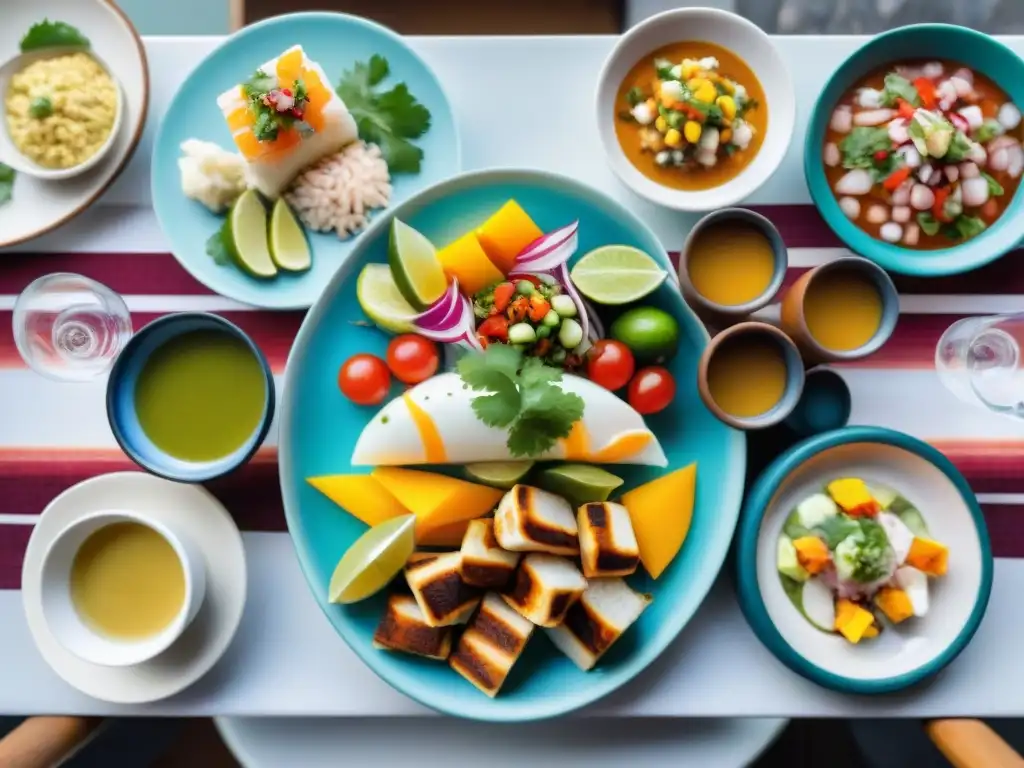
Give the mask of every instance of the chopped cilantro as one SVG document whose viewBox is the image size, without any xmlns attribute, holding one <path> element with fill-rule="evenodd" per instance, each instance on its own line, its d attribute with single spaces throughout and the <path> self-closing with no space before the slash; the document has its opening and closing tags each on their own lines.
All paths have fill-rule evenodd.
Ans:
<svg viewBox="0 0 1024 768">
<path fill-rule="evenodd" d="M 277 86 L 277 82 L 276 78 L 266 74 L 262 69 L 258 69 L 250 79 L 243 84 L 243 89 L 247 98 L 251 100 L 255 98 L 261 97 L 272 90 Z"/>
<path fill-rule="evenodd" d="M 894 106 L 900 98 L 915 107 L 921 103 L 918 91 L 909 80 L 895 73 L 890 73 L 885 76 L 881 102 L 883 106 Z"/>
<path fill-rule="evenodd" d="M 871 172 L 876 181 L 886 177 L 894 170 L 900 158 L 891 151 L 892 143 L 886 128 L 857 126 L 840 143 L 843 159 L 843 167 L 847 169 L 866 169 Z M 879 151 L 885 151 L 889 153 L 886 160 L 880 162 L 875 159 L 875 154 Z"/>
<path fill-rule="evenodd" d="M 308 97 L 308 91 L 304 82 L 301 78 L 295 80 L 293 86 L 293 96 L 296 102 L 305 101 Z"/>
<path fill-rule="evenodd" d="M 423 135 L 430 127 L 431 114 L 409 91 L 405 83 L 399 83 L 388 91 L 378 92 L 373 89 L 390 74 L 389 65 L 384 57 L 374 54 L 367 63 L 357 62 L 352 69 L 344 72 L 336 90 L 356 120 L 361 139 L 378 145 L 392 172 L 419 172 L 423 151 L 408 141 Z"/>
<path fill-rule="evenodd" d="M 272 110 L 267 108 L 257 110 L 256 122 L 252 129 L 257 141 L 274 141 L 278 136 L 280 126 L 275 118 Z"/>
<path fill-rule="evenodd" d="M 950 226 L 952 239 L 968 239 L 977 235 L 984 231 L 987 226 L 983 220 L 977 217 L 960 214 L 953 222 Z"/>
<path fill-rule="evenodd" d="M 10 201 L 12 197 L 14 183 L 16 176 L 16 171 L 12 168 L 0 162 L 0 205 L 4 204 Z"/>
<path fill-rule="evenodd" d="M 524 358 L 522 352 L 508 345 L 492 344 L 482 353 L 467 354 L 458 361 L 457 370 L 464 382 L 472 389 L 490 393 L 476 396 L 472 401 L 472 407 L 478 419 L 490 427 L 508 429 L 507 446 L 512 457 L 540 455 L 552 447 L 557 439 L 567 437 L 576 421 L 583 417 L 584 401 L 578 395 L 563 391 L 557 384 L 562 378 L 562 369 L 547 366 L 537 357 Z"/>
<path fill-rule="evenodd" d="M 975 130 L 973 137 L 975 141 L 983 144 L 1002 134 L 1004 130 L 998 120 L 987 118 L 980 127 Z"/>
<path fill-rule="evenodd" d="M 633 87 L 626 93 L 626 102 L 632 107 L 646 100 L 646 98 L 642 90 L 638 87 Z"/>
<path fill-rule="evenodd" d="M 224 233 L 223 229 L 218 229 L 215 233 L 210 236 L 206 242 L 205 247 L 206 254 L 217 264 L 223 266 L 229 264 L 231 260 L 224 238 Z"/>
<path fill-rule="evenodd" d="M 981 172 L 981 177 L 985 179 L 988 185 L 990 195 L 994 197 L 1005 195 L 1005 190 L 1001 184 L 993 177 L 987 173 Z"/>
<path fill-rule="evenodd" d="M 52 101 L 48 98 L 44 96 L 33 98 L 29 106 L 29 113 L 31 117 L 38 119 L 42 119 L 52 115 L 53 111 Z"/>
<path fill-rule="evenodd" d="M 958 130 L 954 134 L 949 146 L 944 157 L 947 162 L 958 163 L 964 160 L 971 151 L 975 145 L 964 133 Z"/>
<path fill-rule="evenodd" d="M 933 236 L 939 232 L 940 224 L 936 218 L 930 212 L 919 212 L 917 215 L 917 222 L 921 229 L 926 235 Z"/>
<path fill-rule="evenodd" d="M 78 29 L 64 22 L 44 20 L 33 25 L 21 40 L 19 49 L 23 52 L 53 47 L 73 47 L 90 48 L 90 42 Z"/>
<path fill-rule="evenodd" d="M 658 79 L 665 81 L 672 80 L 677 80 L 680 79 L 672 75 L 672 71 L 673 65 L 671 61 L 667 59 L 654 59 L 654 66 Z"/>
</svg>

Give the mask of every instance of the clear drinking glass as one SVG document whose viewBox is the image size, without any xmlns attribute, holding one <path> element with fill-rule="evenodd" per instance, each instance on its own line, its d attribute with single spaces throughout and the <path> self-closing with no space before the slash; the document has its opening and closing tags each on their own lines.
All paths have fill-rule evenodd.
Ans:
<svg viewBox="0 0 1024 768">
<path fill-rule="evenodd" d="M 951 392 L 964 402 L 983 407 L 995 412 L 1024 419 L 1024 363 L 1021 352 L 1024 341 L 1024 314 L 1011 314 L 961 319 L 949 327 L 938 342 L 935 355 L 935 365 L 941 381 Z"/>
<path fill-rule="evenodd" d="M 45 376 L 62 381 L 87 381 L 107 372 L 132 334 L 132 325 L 129 310 L 121 297 L 106 286 L 89 278 L 71 273 L 55 273 L 38 278 L 19 295 L 13 310 L 13 334 L 19 353 L 33 370 Z"/>
</svg>

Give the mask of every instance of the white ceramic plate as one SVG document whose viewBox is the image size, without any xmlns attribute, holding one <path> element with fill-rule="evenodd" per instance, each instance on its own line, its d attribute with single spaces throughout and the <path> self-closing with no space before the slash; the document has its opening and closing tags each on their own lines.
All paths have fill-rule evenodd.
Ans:
<svg viewBox="0 0 1024 768">
<path fill-rule="evenodd" d="M 598 79 L 595 116 L 602 143 L 612 169 L 623 182 L 637 193 L 655 203 L 681 211 L 710 211 L 736 204 L 756 191 L 778 168 L 786 154 L 794 131 L 796 103 L 792 79 L 770 37 L 753 23 L 738 15 L 712 8 L 680 8 L 655 15 L 633 27 L 620 38 L 606 60 Z M 665 45 L 686 41 L 698 41 L 715 43 L 739 55 L 756 75 L 766 95 L 768 114 L 768 124 L 765 139 L 755 158 L 738 176 L 719 186 L 697 191 L 686 191 L 663 186 L 643 175 L 626 156 L 619 143 L 615 130 L 617 92 L 629 71 L 640 61 Z"/>
<path fill-rule="evenodd" d="M 22 597 L 30 630 L 43 658 L 68 684 L 93 697 L 114 703 L 137 704 L 159 700 L 178 693 L 202 677 L 224 653 L 233 638 L 242 617 L 246 594 L 247 577 L 242 538 L 233 520 L 215 497 L 200 486 L 175 483 L 140 472 L 119 472 L 92 478 L 65 491 L 47 506 L 29 541 L 23 568 Z M 188 538 L 204 554 L 207 584 L 205 600 L 195 619 L 170 649 L 151 661 L 129 667 L 106 667 L 87 662 L 69 652 L 55 640 L 44 620 L 41 603 L 41 575 L 43 558 L 51 541 L 63 528 L 88 513 L 111 509 L 129 509 L 143 513 Z"/>
<path fill-rule="evenodd" d="M 20 40 L 32 25 L 46 19 L 69 23 L 90 40 L 91 46 L 117 77 L 121 86 L 124 113 L 119 132 L 109 152 L 96 166 L 74 178 L 60 181 L 42 181 L 21 173 L 17 174 L 11 200 L 0 206 L 0 247 L 13 245 L 36 237 L 65 223 L 89 207 L 115 181 L 130 159 L 142 135 L 149 104 L 149 81 L 147 59 L 141 38 L 122 11 L 109 0 L 2 0 L 0 7 L 0 61 L 6 61 L 20 53 Z"/>
<path fill-rule="evenodd" d="M 508 725 L 460 721 L 450 718 L 419 717 L 415 718 L 217 718 L 216 723 L 227 745 L 245 768 L 276 768 L 287 765 L 315 768 L 343 765 L 415 765 L 421 768 L 516 768 L 537 763 L 553 766 L 586 766 L 590 768 L 660 768 L 665 765 L 707 768 L 738 768 L 752 762 L 774 741 L 789 720 L 777 719 L 571 718 L 551 722 Z"/>
</svg>

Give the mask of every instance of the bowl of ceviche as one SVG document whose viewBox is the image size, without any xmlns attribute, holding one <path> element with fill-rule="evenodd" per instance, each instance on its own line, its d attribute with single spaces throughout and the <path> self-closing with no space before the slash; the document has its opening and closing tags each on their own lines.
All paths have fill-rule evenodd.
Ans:
<svg viewBox="0 0 1024 768">
<path fill-rule="evenodd" d="M 787 152 L 795 121 L 795 91 L 784 62 L 768 35 L 747 19 L 714 8 L 681 8 L 658 14 L 633 27 L 619 39 L 606 60 L 599 77 L 596 100 L 598 130 L 611 167 L 618 177 L 638 194 L 655 203 L 681 211 L 708 211 L 730 206 L 751 195 L 775 172 Z"/>
<path fill-rule="evenodd" d="M 1024 172 L 1024 127 L 1020 118 L 1024 99 L 1024 61 L 1011 50 L 987 35 L 954 25 L 924 24 L 899 28 L 873 38 L 845 61 L 827 83 L 813 110 L 804 148 L 805 176 L 814 202 L 830 227 L 852 250 L 895 272 L 923 276 L 961 273 L 995 260 L 1024 240 L 1023 204 L 1018 191 Z"/>
<path fill-rule="evenodd" d="M 992 584 L 993 560 L 986 526 L 975 496 L 958 470 L 938 450 L 906 434 L 875 427 L 847 427 L 809 438 L 783 454 L 758 478 L 742 512 L 737 537 L 737 582 L 741 608 L 761 642 L 789 668 L 822 686 L 848 693 L 873 694 L 897 691 L 933 676 L 954 660 L 972 638 L 986 610 Z"/>
</svg>

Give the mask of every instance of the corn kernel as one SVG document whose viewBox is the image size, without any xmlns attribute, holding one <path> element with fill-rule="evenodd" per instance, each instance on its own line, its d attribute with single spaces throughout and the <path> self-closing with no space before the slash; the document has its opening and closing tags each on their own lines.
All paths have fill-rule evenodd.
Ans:
<svg viewBox="0 0 1024 768">
<path fill-rule="evenodd" d="M 724 77 L 720 77 L 718 83 L 727 93 L 731 95 L 735 93 L 735 87 L 734 82 Z"/>
<path fill-rule="evenodd" d="M 699 141 L 702 131 L 701 125 L 697 121 L 689 120 L 684 127 L 684 135 L 687 141 L 692 144 L 696 143 Z"/>
<path fill-rule="evenodd" d="M 728 128 L 720 130 L 720 144 L 726 144 L 731 140 L 732 136 L 732 130 Z"/>
<path fill-rule="evenodd" d="M 670 147 L 677 147 L 681 145 L 682 141 L 682 137 L 679 131 L 675 129 L 670 129 L 665 135 L 664 140 L 666 145 Z"/>
<path fill-rule="evenodd" d="M 700 71 L 700 68 L 697 62 L 691 62 L 684 62 L 681 66 L 681 78 L 687 81 L 694 77 L 696 73 Z"/>
<path fill-rule="evenodd" d="M 655 127 L 659 132 L 664 133 L 668 130 L 667 120 L 662 116 L 659 115 L 655 121 Z"/>
<path fill-rule="evenodd" d="M 657 107 L 657 103 L 653 97 L 646 99 L 646 104 L 652 112 L 656 111 Z"/>
<path fill-rule="evenodd" d="M 723 115 L 727 121 L 731 122 L 735 118 L 737 109 L 735 101 L 731 96 L 722 95 L 718 97 L 716 102 L 722 111 Z"/>
</svg>

